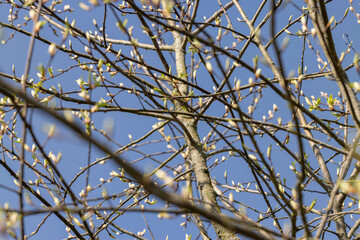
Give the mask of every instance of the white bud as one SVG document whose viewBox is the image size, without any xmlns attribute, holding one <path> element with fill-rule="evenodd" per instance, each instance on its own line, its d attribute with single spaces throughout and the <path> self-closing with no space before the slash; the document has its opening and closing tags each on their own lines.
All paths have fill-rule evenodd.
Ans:
<svg viewBox="0 0 360 240">
<path fill-rule="evenodd" d="M 55 43 L 51 43 L 49 46 L 48 51 L 51 56 L 54 56 L 56 52 L 56 44 Z"/>
<path fill-rule="evenodd" d="M 206 66 L 207 70 L 211 73 L 213 73 L 213 69 L 211 64 L 208 60 L 208 62 L 206 62 Z"/>
</svg>

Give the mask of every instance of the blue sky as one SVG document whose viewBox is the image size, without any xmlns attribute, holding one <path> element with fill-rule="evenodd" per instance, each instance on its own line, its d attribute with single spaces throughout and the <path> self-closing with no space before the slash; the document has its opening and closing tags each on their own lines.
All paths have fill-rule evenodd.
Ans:
<svg viewBox="0 0 360 240">
<path fill-rule="evenodd" d="M 86 166 L 88 159 L 88 144 L 79 139 L 63 126 L 55 122 L 56 128 L 55 136 L 47 145 L 45 149 L 54 153 L 62 152 L 63 156 L 58 167 L 69 183 L 79 171 L 80 167 Z M 135 139 L 139 138 L 149 131 L 158 120 L 127 113 L 115 113 L 109 114 L 97 113 L 92 116 L 96 126 L 101 128 L 105 117 L 114 121 L 115 127 L 112 137 L 123 146 L 130 142 L 129 134 Z M 12 65 L 15 66 L 16 74 L 19 78 L 23 72 L 29 42 L 28 38 L 16 32 L 14 37 L 5 45 L 0 46 L 0 56 L 4 56 L 0 62 L 0 71 L 11 74 Z M 192 234 L 196 231 L 193 224 L 188 224 L 186 231 L 179 225 L 184 219 L 180 216 L 170 220 L 159 220 L 155 214 L 145 214 L 155 235 L 155 239 L 165 239 L 167 235 L 172 239 L 184 239 L 186 233 Z M 250 172 L 243 170 L 248 168 L 247 164 L 239 158 L 231 158 L 230 160 L 219 165 L 211 174 L 223 182 L 224 171 L 227 170 L 228 179 L 245 184 L 251 176 Z M 276 123 L 278 116 L 282 116 L 284 122 L 289 121 L 291 116 L 287 104 L 270 89 L 266 89 L 263 93 L 263 97 L 254 114 L 254 118 L 259 119 L 276 103 L 280 109 L 272 121 Z M 95 31 L 91 20 L 95 18 L 101 24 L 103 5 L 89 12 L 83 11 L 77 6 L 80 1 L 63 1 L 75 9 L 74 13 L 66 13 L 62 17 L 68 16 L 70 22 L 76 18 L 76 26 L 82 29 Z M 295 183 L 294 174 L 289 169 L 292 160 L 276 147 L 269 137 L 264 136 L 261 140 L 262 151 L 266 153 L 267 145 L 272 144 L 274 148 L 272 159 L 276 162 L 275 166 L 283 178 L 287 178 L 288 186 L 292 187 Z M 347 34 L 354 43 L 353 47 L 357 50 L 360 35 L 356 25 L 354 30 L 354 16 L 350 16 L 333 32 L 339 55 L 347 48 L 343 35 Z M 301 52 L 299 41 L 292 37 L 287 48 L 283 53 L 285 76 L 294 71 L 297 77 L 297 68 L 300 62 Z M 51 216 L 33 239 L 48 239 L 50 235 L 54 239 L 62 239 L 67 237 L 64 227 L 55 216 Z M 56 86 L 60 82 L 65 92 L 77 87 L 75 80 L 81 78 L 88 79 L 88 72 L 77 69 L 72 70 L 43 85 L 47 87 Z M 303 81 L 303 91 L 308 95 L 320 96 L 320 90 L 336 96 L 338 91 L 335 82 L 331 83 L 325 79 Z M 136 233 L 147 227 L 141 214 L 136 212 L 120 216 L 118 220 L 120 226 Z M 41 63 L 46 66 L 50 58 L 47 45 L 36 41 L 30 76 L 37 82 L 36 68 Z M 47 134 L 47 126 L 55 123 L 45 114 L 35 110 L 33 114 L 33 122 L 37 135 L 41 141 L 45 141 Z M 90 182 L 93 187 L 101 183 L 100 178 L 106 179 L 110 177 L 109 172 L 118 169 L 111 161 L 92 170 Z M 285 8 L 280 9 L 277 17 L 278 29 L 284 26 L 291 14 L 297 17 L 302 14 L 289 3 Z M 214 0 L 200 1 L 198 21 L 202 20 L 203 16 L 208 17 L 219 8 L 218 2 Z M 65 69 L 74 63 L 63 53 L 57 53 L 51 64 L 54 68 L 54 72 L 58 69 Z M 334 15 L 337 20 L 341 19 L 349 3 L 339 4 L 335 1 L 328 4 L 329 16 Z M 264 211 L 266 207 L 258 198 L 248 194 L 243 196 L 236 193 L 235 197 Z M 311 51 L 307 49 L 305 57 L 308 73 L 317 71 L 316 55 Z M 122 107 L 140 107 L 136 97 L 123 94 L 118 99 Z M 150 39 L 143 36 L 138 28 L 139 22 L 134 17 L 130 17 L 127 26 L 134 25 L 134 35 L 138 37 L 139 42 L 150 43 Z M 0 198 L 0 203 L 9 202 L 15 209 L 18 201 L 16 195 L 0 187 L 0 193 L 7 197 Z M 26 230 L 28 234 L 33 231 L 45 215 L 39 215 L 26 218 Z M 212 83 L 208 83 L 209 76 L 204 69 L 200 69 L 197 76 L 200 85 L 208 90 L 212 90 Z M 108 26 L 109 37 L 117 39 L 127 39 L 116 27 L 114 18 L 109 14 L 114 22 Z M 116 179 L 105 187 L 109 194 L 117 193 L 119 188 L 126 188 L 127 184 Z M 155 153 L 163 150 L 166 144 L 162 142 L 147 145 L 140 148 L 147 153 Z M 17 189 L 11 177 L 0 168 L 0 178 L 2 184 L 9 186 L 13 189 Z M 157 166 L 156 162 L 143 160 L 135 164 L 144 171 L 149 171 Z M 261 1 L 246 1 L 244 9 L 251 17 Z M 155 54 L 144 50 L 145 61 L 150 62 L 160 68 L 161 63 Z M 78 178 L 72 187 L 73 191 L 77 194 L 85 187 L 85 179 L 84 175 Z M 245 85 L 253 74 L 241 69 L 233 75 L 239 77 Z M 253 46 L 244 56 L 243 60 L 251 63 L 254 56 L 261 53 Z M 131 83 L 119 74 L 110 79 L 118 84 L 122 83 L 127 87 L 132 88 Z M 224 111 L 222 104 L 216 104 L 206 114 L 211 115 L 220 115 Z M 8 14 L 8 5 L 0 3 L 0 17 L 4 22 Z M 209 126 L 203 122 L 199 127 L 200 140 L 209 132 Z M 41 36 L 51 38 L 58 44 L 61 38 L 55 38 L 49 29 L 40 31 Z M 105 155 L 94 148 L 91 153 L 91 162 Z M 127 153 L 123 155 L 131 162 L 140 157 L 140 153 Z M 264 39 L 270 39 L 269 26 L 265 24 L 261 33 Z M 237 22 L 234 26 L 240 29 L 239 31 L 248 34 L 248 30 L 244 23 Z M 264 75 L 272 79 L 273 75 L 267 67 L 260 63 Z M 2 29 L 2 39 L 7 39 L 12 32 L 7 29 Z M 238 18 L 238 11 L 234 8 L 228 11 L 231 18 Z M 353 71 L 349 71 L 349 78 L 353 81 L 358 81 L 358 75 Z M 353 53 L 345 58 L 343 66 L 349 65 L 352 61 Z M 73 41 L 73 47 L 83 52 L 83 48 L 79 42 Z M 105 93 L 101 91 L 95 91 L 93 97 L 95 101 Z M 244 111 L 252 99 L 248 98 L 241 103 Z M 288 146 L 295 152 L 299 151 L 293 135 L 293 145 Z M 294 33 L 301 27 L 300 23 L 288 29 Z M 166 159 L 171 153 L 155 157 L 160 161 Z M 249 216 L 256 220 L 258 214 L 252 211 L 248 211 Z M 206 31 L 212 36 L 216 36 L 217 31 L 210 28 Z M 230 36 L 221 43 L 229 46 L 232 40 Z M 209 164 L 213 164 L 216 158 L 221 158 L 221 154 L 209 159 Z M 124 46 L 123 53 L 129 55 L 130 48 Z M 156 140 L 161 136 L 157 133 L 149 140 Z M 272 227 L 272 221 L 265 221 L 265 226 Z M 172 63 L 170 53 L 165 53 L 166 58 Z M 324 151 L 324 155 L 328 157 L 333 154 L 328 151 Z M 182 158 L 174 160 L 173 165 L 180 163 Z M 117 239 L 129 239 L 128 236 L 117 236 Z M 213 63 L 216 73 L 220 78 L 221 74 Z M 304 142 L 305 150 L 310 150 L 308 143 Z M 306 203 L 310 203 L 314 198 L 305 198 Z M 29 172 L 25 172 L 29 179 L 34 176 Z M 154 207 L 163 207 L 164 203 L 160 202 Z M 326 206 L 326 202 L 317 202 L 318 205 Z M 16 170 L 17 162 L 10 163 Z M 167 44 L 172 44 L 172 40 L 169 36 Z M 283 37 L 277 39 L 280 46 Z M 109 147 L 118 148 L 113 144 L 109 143 Z M 102 237 L 106 240 L 107 234 L 103 233 Z M 311 155 L 311 161 L 316 162 L 315 158 Z M 333 168 L 331 173 L 335 176 L 336 173 Z M 145 237 L 150 238 L 148 230 Z M 265 14 L 261 14 L 259 19 L 263 18 Z M 74 104 L 66 106 L 79 107 Z M 18 19 L 22 19 L 24 15 L 20 15 Z M 339 156 L 336 161 L 342 161 Z M 224 5 L 228 1 L 221 1 Z M 220 59 L 226 61 L 225 56 Z M 305 4 L 302 1 L 296 4 Z M 30 29 L 31 24 L 25 28 Z M 17 132 L 22 132 L 20 127 Z M 176 141 L 171 142 L 176 146 Z M 27 205 L 28 209 L 34 208 Z M 171 134 L 167 128 L 167 134 Z"/>
</svg>

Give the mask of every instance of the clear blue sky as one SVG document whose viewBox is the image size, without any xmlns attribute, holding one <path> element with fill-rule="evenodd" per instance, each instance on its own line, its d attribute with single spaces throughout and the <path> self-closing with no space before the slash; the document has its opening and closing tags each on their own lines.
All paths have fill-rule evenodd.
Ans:
<svg viewBox="0 0 360 240">
<path fill-rule="evenodd" d="M 54 154 L 62 151 L 63 157 L 58 166 L 69 183 L 79 171 L 79 168 L 87 165 L 88 145 L 77 138 L 69 130 L 58 124 L 55 136 L 47 145 L 46 150 L 53 150 Z M 101 128 L 105 116 L 116 122 L 113 137 L 119 142 L 124 145 L 129 142 L 129 133 L 135 140 L 150 130 L 156 119 L 148 118 L 130 114 L 118 113 L 106 115 L 98 113 L 94 117 L 95 123 Z M 12 65 L 16 66 L 16 76 L 20 77 L 24 70 L 25 61 L 29 42 L 28 38 L 18 33 L 5 45 L 0 45 L 0 71 L 11 74 Z M 180 217 L 169 220 L 159 220 L 155 214 L 147 214 L 148 220 L 156 239 L 165 239 L 167 235 L 172 239 L 184 239 L 186 233 L 194 233 L 194 224 L 188 224 L 189 228 L 184 231 L 179 225 L 184 219 Z M 228 178 L 243 183 L 249 179 L 250 173 L 243 170 L 248 167 L 244 162 L 233 158 L 212 172 L 217 179 L 223 179 L 224 170 L 227 169 Z M 280 114 L 285 122 L 290 120 L 290 114 L 286 104 L 269 89 L 264 94 L 263 98 L 254 116 L 259 119 L 276 103 L 281 110 L 274 118 L 274 123 Z M 93 29 L 92 18 L 96 18 L 99 24 L 102 18 L 102 6 L 90 12 L 86 12 L 78 8 L 79 1 L 65 1 L 75 9 L 75 14 L 68 14 L 70 23 L 76 17 L 76 26 L 83 29 Z M 354 43 L 355 48 L 359 47 L 360 31 L 353 29 L 354 16 L 350 16 L 335 30 L 334 38 L 338 47 L 338 52 L 345 51 L 346 45 L 342 35 L 346 33 Z M 67 237 L 64 227 L 53 214 L 33 239 L 62 239 Z M 296 41 L 291 41 L 283 55 L 286 73 L 289 74 L 293 69 L 296 73 L 300 61 L 301 51 Z M 123 216 L 119 216 L 120 226 L 136 233 L 146 228 L 142 215 L 138 213 L 127 213 Z M 337 95 L 336 85 L 325 85 L 330 81 L 318 79 L 304 82 L 303 89 L 307 94 L 318 96 L 321 90 Z M 36 68 L 40 63 L 47 65 L 50 57 L 46 45 L 37 41 L 35 45 L 35 50 L 31 69 L 30 78 L 36 79 Z M 40 112 L 34 110 L 33 121 L 37 134 L 43 141 L 46 137 L 47 126 L 53 123 L 52 119 Z M 65 90 L 73 89 L 76 85 L 75 80 L 81 78 L 87 79 L 87 72 L 72 70 L 55 80 L 60 82 Z M 110 162 L 99 167 L 95 171 L 91 171 L 91 185 L 94 186 L 100 183 L 100 178 L 110 178 L 109 173 L 118 167 Z M 209 17 L 215 10 L 219 9 L 218 2 L 214 0 L 202 1 L 199 10 L 198 21 L 202 20 L 203 16 Z M 290 4 L 279 11 L 278 22 L 282 27 L 292 13 L 295 18 L 301 14 Z M 16 208 L 18 203 L 17 196 L 5 189 L 0 188 L 0 195 L 5 196 L 0 198 L 0 205 L 10 201 L 10 206 Z M 64 69 L 75 62 L 69 62 L 68 55 L 59 53 L 51 64 L 55 69 Z M 340 4 L 335 2 L 329 4 L 329 16 L 334 15 L 340 21 L 348 3 Z M 289 168 L 292 159 L 281 159 L 278 169 L 282 173 L 282 177 L 288 176 L 289 186 L 295 181 L 290 179 L 293 175 Z M 28 234 L 33 231 L 45 215 L 40 215 L 26 218 L 26 230 Z M 1 184 L 17 189 L 11 177 L 0 167 L 0 179 Z M 306 57 L 308 72 L 317 71 L 317 63 L 313 53 L 308 51 Z M 246 1 L 245 10 L 251 17 L 260 1 Z M 73 190 L 77 195 L 85 185 L 85 179 L 82 175 L 73 185 Z M 139 106 L 135 99 L 122 97 L 118 100 L 126 107 L 134 107 Z M 123 38 L 123 34 L 116 29 L 114 20 L 113 26 L 109 25 L 109 35 L 113 38 Z M 118 187 L 127 187 L 118 181 L 107 185 L 106 189 L 110 193 L 116 193 Z M 155 152 L 163 150 L 164 144 L 156 144 L 143 148 L 144 151 Z M 8 5 L 0 4 L 0 17 L 3 22 L 8 17 Z M 142 161 L 137 166 L 146 171 L 157 166 L 153 162 Z M 244 55 L 244 60 L 247 61 L 260 52 L 255 49 Z M 240 72 L 236 75 L 246 83 L 251 72 Z M 104 155 L 94 149 L 91 155 L 91 162 Z M 7 39 L 12 32 L 8 28 L 1 31 L 2 39 Z M 247 196 L 247 199 L 241 201 L 256 205 L 259 199 Z M 160 62 L 150 51 L 146 57 L 148 62 L 151 58 L 160 67 Z M 264 137 L 262 147 L 263 153 L 271 142 L 269 138 Z M 272 159 L 283 158 L 284 154 L 275 149 Z M 124 155 L 130 161 L 140 157 L 138 153 Z M 127 80 L 117 75 L 114 80 L 131 86 Z M 208 127 L 201 125 L 205 128 L 199 128 L 200 138 L 207 134 Z M 268 25 L 261 30 L 263 37 L 269 39 Z M 209 78 L 204 71 L 199 71 L 198 80 Z M 229 11 L 230 17 L 236 19 L 238 13 L 235 8 Z M 139 23 L 129 19 L 128 26 L 134 25 L 136 30 Z M 343 65 L 346 66 L 352 62 L 352 56 L 346 58 Z M 269 78 L 273 76 L 266 67 L 262 66 Z M 296 32 L 299 28 L 299 24 L 289 29 L 292 32 Z M 139 42 L 151 42 L 143 36 L 139 38 Z M 39 32 L 41 36 L 46 37 L 50 33 L 46 31 Z M 46 87 L 57 86 L 57 82 L 49 82 Z M 359 80 L 355 74 L 349 74 L 350 79 Z M 214 108 L 207 114 L 215 114 L 219 110 Z M 258 208 L 263 210 L 267 207 L 259 202 Z M 247 213 L 255 220 L 257 215 L 252 212 Z M 117 236 L 118 239 L 129 239 L 129 236 Z M 31 173 L 27 172 L 26 179 L 34 177 Z M 238 23 L 239 31 L 246 26 Z M 211 32 L 211 28 L 207 31 L 214 36 L 218 32 Z M 16 170 L 17 162 L 13 162 L 12 164 Z M 155 207 L 164 207 L 163 202 Z M 102 239 L 109 239 L 104 233 Z M 293 1 L 303 5 L 303 1 Z M 297 151 L 295 143 L 292 150 Z M 145 237 L 150 238 L 148 230 Z M 214 163 L 215 157 L 208 162 Z M 305 199 L 307 203 L 314 199 Z M 271 227 L 272 223 L 268 221 L 267 225 Z M 224 5 L 229 1 L 221 1 Z M 155 135 L 152 139 L 156 139 L 159 135 Z M 318 203 L 325 206 L 326 202 Z M 306 149 L 310 149 L 305 142 Z M 259 19 L 264 18 L 263 13 Z M 171 39 L 167 44 L 172 44 Z M 207 89 L 212 89 L 210 84 Z M 128 51 L 129 47 L 123 50 Z M 22 132 L 17 128 L 18 133 Z M 23 14 L 18 17 L 23 18 Z M 279 38 L 280 43 L 283 38 Z M 115 149 L 115 145 L 110 145 Z M 95 93 L 94 98 L 98 97 Z"/>
</svg>

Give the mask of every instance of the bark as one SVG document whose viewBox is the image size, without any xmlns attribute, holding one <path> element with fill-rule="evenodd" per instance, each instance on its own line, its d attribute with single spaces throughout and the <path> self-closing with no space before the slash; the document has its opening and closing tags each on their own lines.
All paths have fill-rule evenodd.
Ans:
<svg viewBox="0 0 360 240">
<path fill-rule="evenodd" d="M 195 121 L 191 116 L 179 115 L 178 118 L 183 126 L 185 132 L 184 136 L 189 149 L 189 156 L 191 164 L 194 169 L 194 172 L 204 208 L 212 212 L 221 214 L 221 212 L 216 199 L 216 194 L 214 188 L 212 187 L 211 180 L 206 161 L 206 155 L 203 150 L 196 126 Z M 177 76 L 186 81 L 188 80 L 185 59 L 185 44 L 186 38 L 182 36 L 174 30 L 172 33 L 174 38 L 174 47 L 176 63 Z M 219 239 L 223 240 L 238 239 L 235 233 L 212 221 L 212 225 Z M 175 84 L 175 95 L 186 96 L 188 93 L 188 85 L 180 83 Z M 182 112 L 186 111 L 186 105 L 183 100 L 175 100 L 174 103 L 176 111 Z"/>
</svg>

